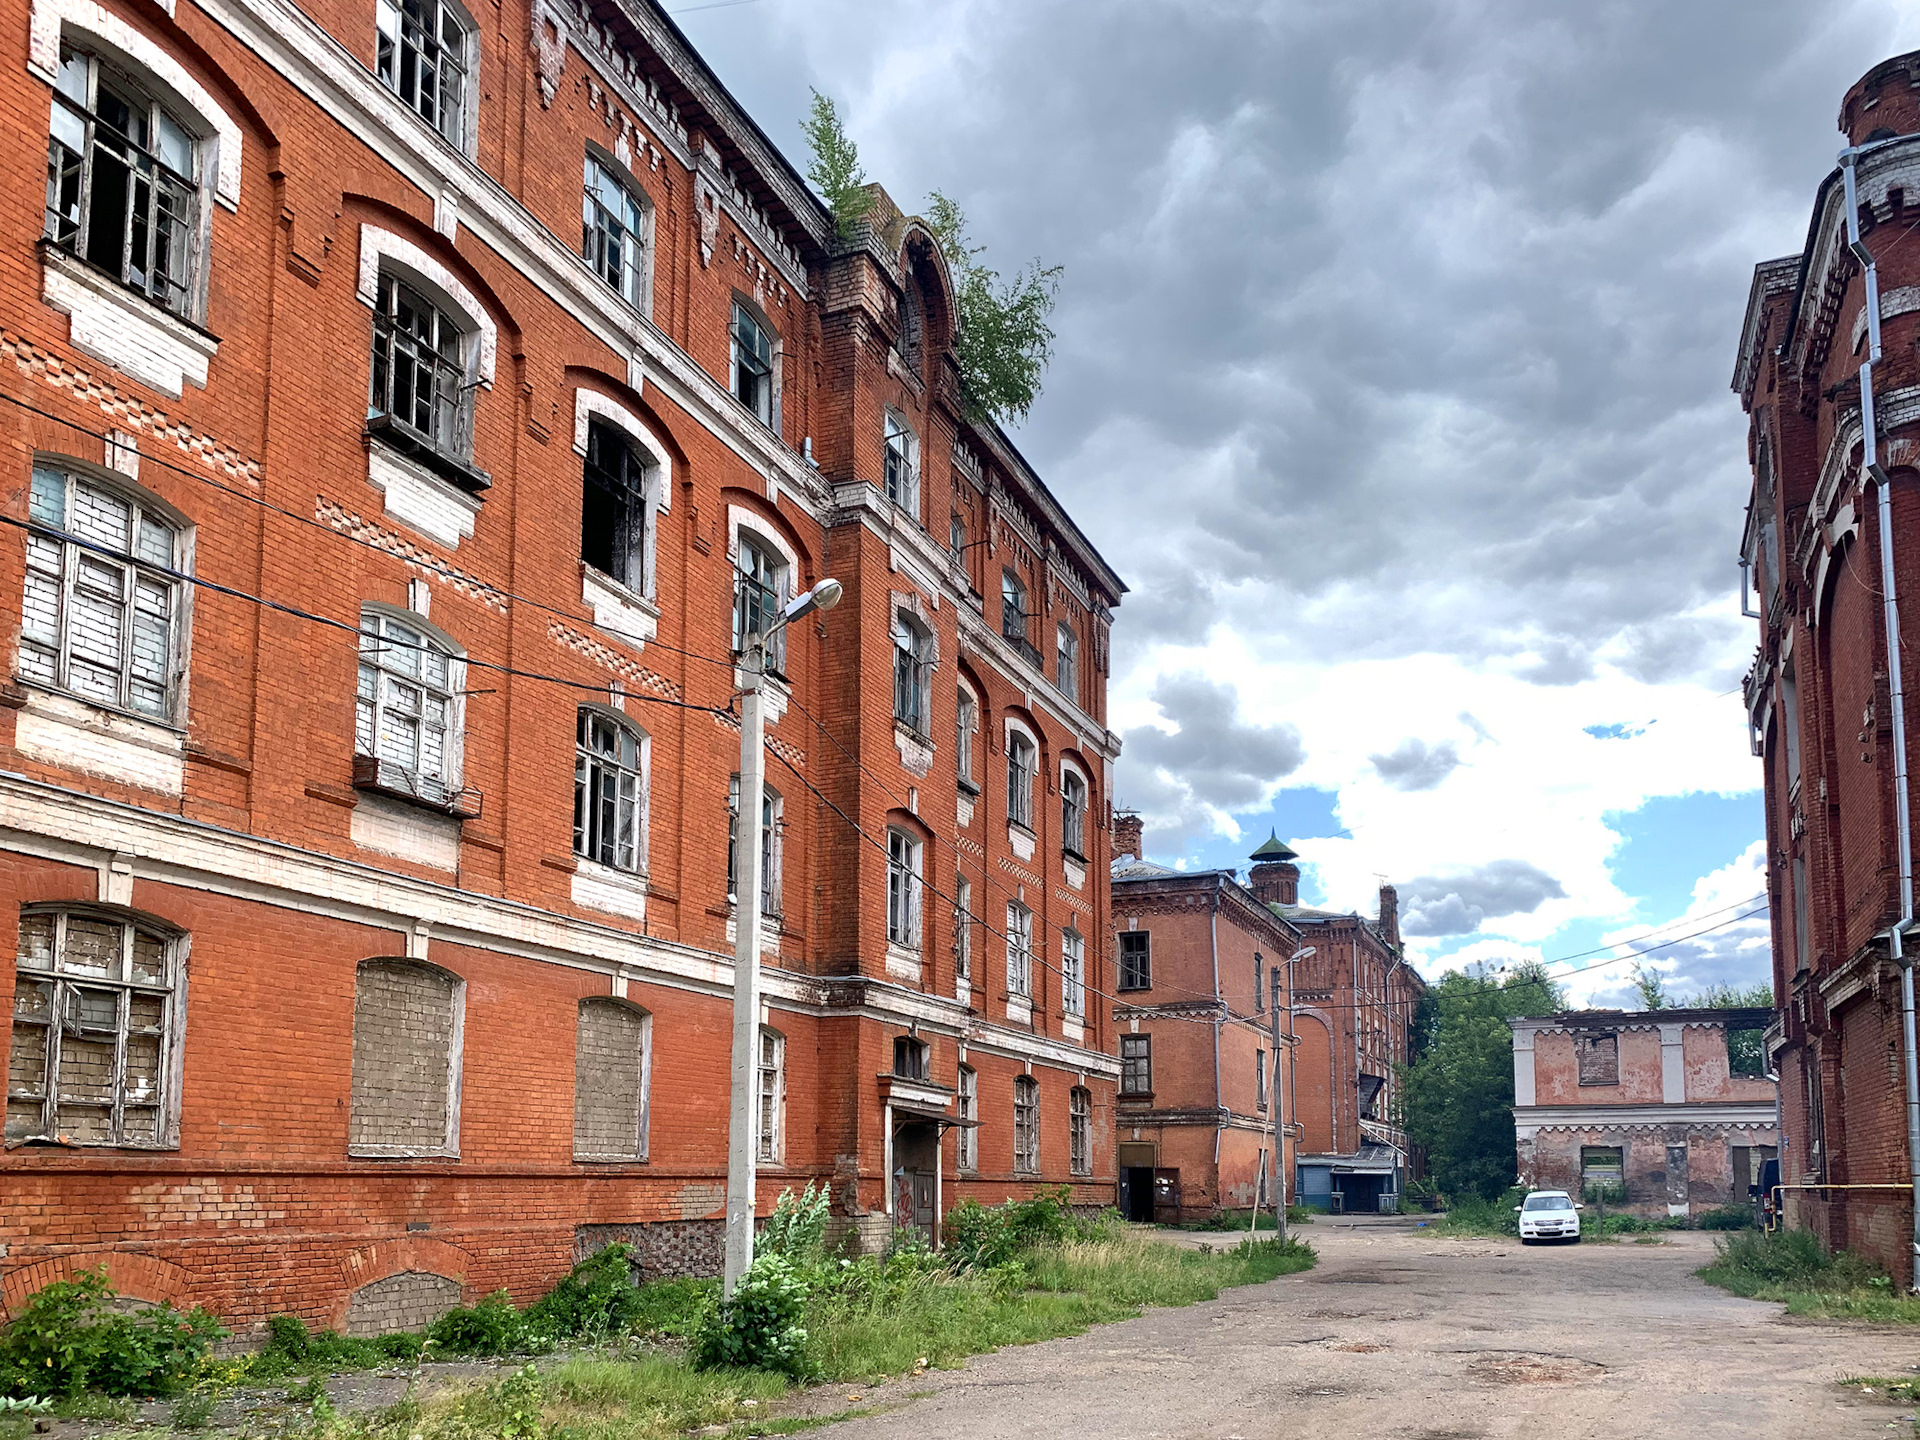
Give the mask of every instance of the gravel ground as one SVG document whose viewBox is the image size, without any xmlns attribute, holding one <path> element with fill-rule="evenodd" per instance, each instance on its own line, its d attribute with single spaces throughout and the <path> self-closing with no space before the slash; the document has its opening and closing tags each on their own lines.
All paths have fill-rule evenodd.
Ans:
<svg viewBox="0 0 1920 1440">
<path fill-rule="evenodd" d="M 1793 1437 L 1912 1436 L 1912 1407 L 1887 1406 L 1840 1391 L 1833 1382 L 1851 1374 L 1906 1375 L 1920 1365 L 1920 1331 L 1790 1321 L 1779 1306 L 1737 1299 L 1692 1278 L 1711 1253 L 1711 1235 L 1679 1231 L 1665 1243 L 1522 1247 L 1515 1241 L 1442 1239 L 1406 1220 L 1322 1221 L 1300 1230 L 1321 1252 L 1316 1270 L 1225 1293 L 1214 1302 L 1096 1329 L 1085 1336 L 979 1356 L 960 1370 L 929 1373 L 875 1387 L 824 1386 L 790 1409 L 817 1415 L 876 1405 L 882 1412 L 820 1431 L 836 1440 L 894 1440 L 902 1435 L 1122 1440 L 1150 1437 L 1256 1440 L 1305 1434 L 1457 1440 L 1485 1437 Z M 1178 1244 L 1220 1243 L 1229 1237 L 1180 1234 Z"/>
</svg>

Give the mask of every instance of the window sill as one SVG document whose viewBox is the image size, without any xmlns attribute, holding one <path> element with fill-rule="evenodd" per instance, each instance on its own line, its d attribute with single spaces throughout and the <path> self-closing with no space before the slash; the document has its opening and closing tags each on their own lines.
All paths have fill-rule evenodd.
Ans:
<svg viewBox="0 0 1920 1440">
<path fill-rule="evenodd" d="M 916 984 L 921 981 L 923 970 L 922 954 L 919 948 L 889 941 L 885 958 L 885 970 L 889 977 Z"/>
<path fill-rule="evenodd" d="M 648 1158 L 645 1154 L 620 1156 L 610 1155 L 584 1155 L 576 1153 L 572 1158 L 574 1163 L 585 1165 L 608 1166 L 620 1165 L 643 1166 L 648 1164 Z"/>
<path fill-rule="evenodd" d="M 1123 1104 L 1132 1103 L 1151 1103 L 1155 1097 L 1154 1092 L 1150 1091 L 1123 1091 L 1118 1094 L 1118 1101 Z"/>
<path fill-rule="evenodd" d="M 1025 825 L 1017 821 L 1009 820 L 1007 828 L 1008 839 L 1016 857 L 1022 861 L 1031 861 L 1035 852 L 1037 840 L 1034 832 Z"/>
<path fill-rule="evenodd" d="M 205 389 L 210 365 L 221 343 L 218 337 L 173 313 L 104 272 L 43 239 L 38 244 L 43 266 L 42 300 L 52 308 L 69 316 L 69 339 L 75 347 L 102 360 L 128 376 L 171 397 L 180 398 L 186 383 Z"/>
<path fill-rule="evenodd" d="M 620 870 L 576 854 L 570 889 L 571 900 L 578 907 L 644 921 L 649 888 L 645 872 Z"/>
<path fill-rule="evenodd" d="M 388 415 L 373 415 L 365 423 L 365 434 L 369 439 L 376 440 L 438 476 L 475 495 L 491 487 L 491 476 L 468 461 L 446 453 L 410 427 Z"/>
<path fill-rule="evenodd" d="M 610 576 L 582 561 L 582 600 L 592 609 L 594 626 L 614 638 L 638 649 L 656 637 L 660 608 L 642 595 Z"/>
<path fill-rule="evenodd" d="M 961 777 L 958 781 L 958 788 L 960 793 L 972 799 L 976 799 L 982 794 L 982 787 L 966 777 Z"/>
<path fill-rule="evenodd" d="M 935 747 L 931 739 L 908 724 L 896 718 L 894 725 L 894 740 L 903 768 L 916 777 L 924 779 L 930 771 L 936 752 Z"/>
<path fill-rule="evenodd" d="M 46 764 L 95 775 L 146 790 L 177 796 L 184 792 L 187 737 L 180 729 L 25 679 L 18 680 L 25 697 L 16 710 L 14 746 L 19 752 Z"/>
</svg>

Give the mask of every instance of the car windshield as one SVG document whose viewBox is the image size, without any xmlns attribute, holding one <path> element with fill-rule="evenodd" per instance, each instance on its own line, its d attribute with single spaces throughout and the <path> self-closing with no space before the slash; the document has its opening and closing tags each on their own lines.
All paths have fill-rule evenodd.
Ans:
<svg viewBox="0 0 1920 1440">
<path fill-rule="evenodd" d="M 1555 1194 L 1535 1194 L 1527 1197 L 1524 1203 L 1524 1208 L 1529 1211 L 1558 1210 L 1570 1210 L 1574 1208 L 1573 1203 L 1568 1196 Z"/>
</svg>

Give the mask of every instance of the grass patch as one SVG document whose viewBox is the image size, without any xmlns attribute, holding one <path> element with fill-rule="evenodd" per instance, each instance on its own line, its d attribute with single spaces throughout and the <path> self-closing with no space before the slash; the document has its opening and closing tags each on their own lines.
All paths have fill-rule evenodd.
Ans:
<svg viewBox="0 0 1920 1440">
<path fill-rule="evenodd" d="M 1785 1304 L 1789 1314 L 1824 1319 L 1854 1319 L 1893 1324 L 1920 1325 L 1920 1298 L 1901 1294 L 1883 1271 L 1852 1251 L 1829 1253 L 1817 1236 L 1805 1231 L 1740 1231 L 1717 1238 L 1715 1260 L 1696 1273 L 1705 1281 L 1743 1297 Z"/>
<path fill-rule="evenodd" d="M 1902 1378 L 1858 1376 L 1842 1378 L 1837 1384 L 1863 1396 L 1896 1405 L 1908 1405 L 1920 1403 L 1920 1380 L 1913 1377 Z"/>
</svg>

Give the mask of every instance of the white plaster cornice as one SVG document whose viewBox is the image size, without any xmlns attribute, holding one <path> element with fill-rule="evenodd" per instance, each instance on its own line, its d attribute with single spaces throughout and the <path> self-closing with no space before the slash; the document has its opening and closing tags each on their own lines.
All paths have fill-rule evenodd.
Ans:
<svg viewBox="0 0 1920 1440">
<path fill-rule="evenodd" d="M 1776 1103 L 1769 1101 L 1706 1101 L 1663 1104 L 1595 1105 L 1517 1105 L 1512 1109 L 1516 1126 L 1536 1130 L 1552 1128 L 1591 1128 L 1611 1126 L 1749 1126 L 1771 1128 L 1776 1124 Z"/>
</svg>

